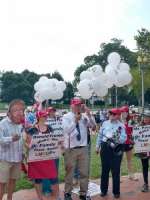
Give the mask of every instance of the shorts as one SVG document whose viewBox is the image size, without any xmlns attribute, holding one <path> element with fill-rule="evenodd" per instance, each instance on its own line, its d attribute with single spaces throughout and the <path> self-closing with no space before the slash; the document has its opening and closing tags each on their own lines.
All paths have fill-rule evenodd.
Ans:
<svg viewBox="0 0 150 200">
<path fill-rule="evenodd" d="M 16 180 L 20 178 L 21 170 L 21 163 L 10 162 L 4 161 L 0 161 L 0 182 L 2 183 L 6 183 L 10 180 L 8 179 L 14 179 Z"/>
<path fill-rule="evenodd" d="M 124 152 L 127 152 L 133 149 L 133 144 L 124 144 L 123 147 Z"/>
<path fill-rule="evenodd" d="M 38 184 L 42 184 L 46 182 L 46 183 L 50 185 L 54 185 L 59 183 L 58 178 L 53 178 L 55 179 L 32 179 L 33 183 Z"/>
</svg>

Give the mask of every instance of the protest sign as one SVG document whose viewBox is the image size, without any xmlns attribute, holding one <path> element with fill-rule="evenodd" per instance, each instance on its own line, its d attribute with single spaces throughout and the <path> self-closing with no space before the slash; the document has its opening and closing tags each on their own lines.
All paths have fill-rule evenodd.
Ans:
<svg viewBox="0 0 150 200">
<path fill-rule="evenodd" d="M 62 149 L 63 137 L 62 126 L 61 121 L 51 120 L 48 125 L 51 127 L 52 131 L 51 133 L 40 133 L 32 136 L 31 145 L 29 152 L 28 162 L 40 161 L 45 160 L 55 159 L 59 157 L 61 154 Z"/>
<path fill-rule="evenodd" d="M 146 125 L 148 126 L 140 126 L 134 127 L 133 132 L 133 137 L 135 145 L 134 146 L 135 153 L 150 152 L 150 125 Z"/>
</svg>

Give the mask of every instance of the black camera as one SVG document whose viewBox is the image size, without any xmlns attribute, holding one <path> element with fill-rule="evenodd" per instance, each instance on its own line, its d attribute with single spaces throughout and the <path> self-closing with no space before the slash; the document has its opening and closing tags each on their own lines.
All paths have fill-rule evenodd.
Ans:
<svg viewBox="0 0 150 200">
<path fill-rule="evenodd" d="M 108 138 L 106 142 L 107 142 L 108 146 L 113 150 L 114 154 L 118 155 L 118 156 L 123 154 L 123 144 L 116 143 L 113 139 L 114 138 Z"/>
</svg>

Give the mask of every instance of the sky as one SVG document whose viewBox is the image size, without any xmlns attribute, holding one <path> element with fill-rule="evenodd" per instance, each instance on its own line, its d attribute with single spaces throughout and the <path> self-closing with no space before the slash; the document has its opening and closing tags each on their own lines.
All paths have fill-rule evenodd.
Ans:
<svg viewBox="0 0 150 200">
<path fill-rule="evenodd" d="M 0 71 L 7 71 L 22 72 L 25 68 L 40 74 L 43 73 L 52 73 L 58 70 L 66 81 L 72 81 L 74 78 L 74 70 L 83 63 L 86 56 L 96 54 L 99 50 L 100 44 L 104 42 L 109 42 L 111 38 L 116 38 L 124 40 L 124 45 L 132 50 L 136 50 L 136 44 L 134 40 L 134 35 L 136 35 L 138 30 L 143 27 L 149 29 L 150 25 L 150 11 L 150 0 L 0 0 Z"/>
</svg>

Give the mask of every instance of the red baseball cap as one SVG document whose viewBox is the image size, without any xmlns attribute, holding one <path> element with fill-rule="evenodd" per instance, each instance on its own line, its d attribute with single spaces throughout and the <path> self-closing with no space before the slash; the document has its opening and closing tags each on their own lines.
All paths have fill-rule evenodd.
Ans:
<svg viewBox="0 0 150 200">
<path fill-rule="evenodd" d="M 120 115 L 121 113 L 120 109 L 118 108 L 113 108 L 110 110 L 108 111 L 113 114 Z"/>
<path fill-rule="evenodd" d="M 79 105 L 83 104 L 82 100 L 79 98 L 75 98 L 71 100 L 70 105 Z"/>
<path fill-rule="evenodd" d="M 48 107 L 47 110 L 48 113 L 52 112 L 56 112 L 56 109 L 53 107 Z"/>
<path fill-rule="evenodd" d="M 120 109 L 121 112 L 129 112 L 129 107 L 127 106 L 122 106 Z"/>
<path fill-rule="evenodd" d="M 48 116 L 48 112 L 45 110 L 40 110 L 42 111 L 38 111 L 36 114 L 36 116 L 39 120 L 39 118 L 47 117 Z"/>
</svg>

